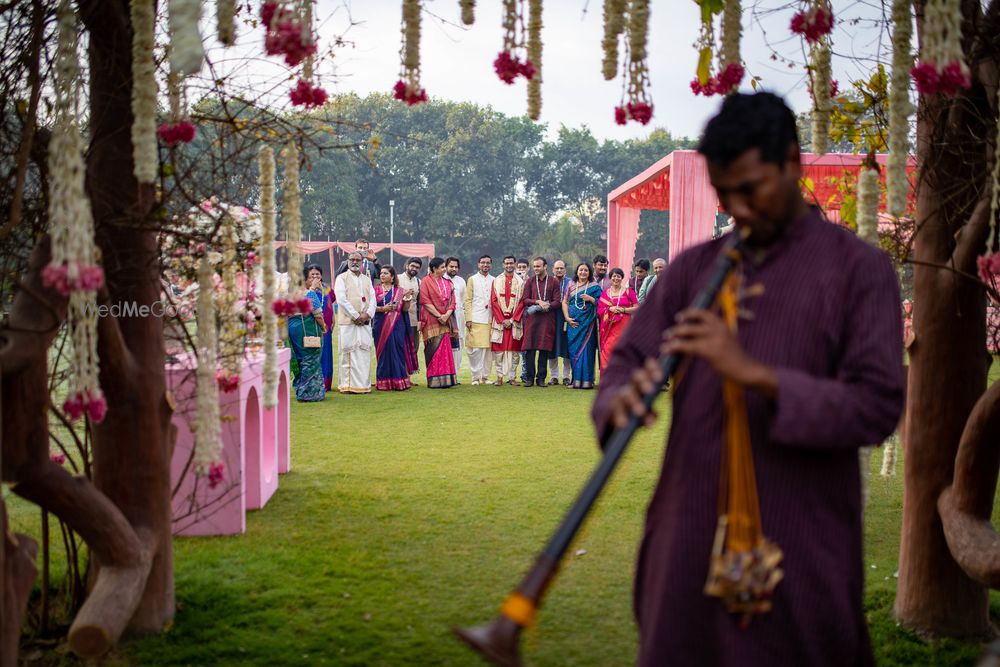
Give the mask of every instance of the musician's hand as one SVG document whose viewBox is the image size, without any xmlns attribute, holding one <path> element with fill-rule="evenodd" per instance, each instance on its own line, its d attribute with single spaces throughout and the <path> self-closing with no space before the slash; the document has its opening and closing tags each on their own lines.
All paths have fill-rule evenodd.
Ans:
<svg viewBox="0 0 1000 667">
<path fill-rule="evenodd" d="M 662 372 L 657 360 L 651 358 L 646 360 L 645 364 L 634 371 L 630 382 L 620 388 L 610 402 L 609 415 L 610 423 L 617 428 L 625 428 L 631 415 L 642 418 L 643 424 L 647 426 L 652 425 L 657 419 L 656 413 L 651 410 L 647 410 L 642 400 L 643 395 L 655 391 L 662 383 Z"/>
<path fill-rule="evenodd" d="M 724 378 L 757 389 L 770 398 L 777 394 L 777 377 L 773 369 L 752 358 L 742 347 L 735 333 L 730 330 L 719 316 L 709 310 L 689 309 L 677 314 L 677 324 L 665 333 L 666 340 L 661 349 L 664 353 L 675 353 L 703 358 Z"/>
</svg>

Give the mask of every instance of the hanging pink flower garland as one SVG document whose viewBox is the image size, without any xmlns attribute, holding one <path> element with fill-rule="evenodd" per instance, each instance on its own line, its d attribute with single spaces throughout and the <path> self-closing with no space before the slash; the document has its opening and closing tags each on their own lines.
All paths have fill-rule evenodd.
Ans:
<svg viewBox="0 0 1000 667">
<path fill-rule="evenodd" d="M 400 78 L 393 87 L 393 97 L 411 106 L 423 103 L 428 100 L 427 93 L 420 83 L 420 39 L 421 5 L 420 0 L 403 0 L 401 30 L 402 34 Z"/>
<path fill-rule="evenodd" d="M 959 0 L 928 0 L 924 8 L 923 34 L 919 63 L 911 70 L 918 92 L 922 95 L 940 94 L 951 98 L 971 86 L 971 77 L 969 69 L 964 60 L 961 43 L 961 8 Z"/>
<path fill-rule="evenodd" d="M 649 5 L 648 0 L 631 0 L 627 10 L 624 41 L 626 48 L 624 84 L 621 102 L 613 111 L 616 124 L 623 125 L 632 120 L 644 125 L 649 123 L 653 114 L 653 108 L 648 92 L 649 82 L 647 45 L 648 37 Z M 612 28 L 606 28 L 605 34 L 612 32 Z M 614 18 L 608 11 L 606 18 Z"/>
</svg>

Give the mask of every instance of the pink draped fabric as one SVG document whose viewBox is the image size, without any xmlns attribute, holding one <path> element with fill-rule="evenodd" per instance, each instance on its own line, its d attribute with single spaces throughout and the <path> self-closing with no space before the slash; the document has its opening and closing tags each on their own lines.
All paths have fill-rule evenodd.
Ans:
<svg viewBox="0 0 1000 667">
<path fill-rule="evenodd" d="M 670 239 L 669 256 L 671 260 L 684 250 L 711 237 L 719 204 L 709 181 L 704 160 L 695 150 L 678 150 L 668 155 L 608 194 L 608 255 L 612 266 L 631 269 L 638 232 L 638 216 L 622 215 L 625 210 L 670 210 Z M 802 153 L 803 196 L 809 201 L 819 204 L 832 222 L 838 220 L 842 196 L 840 189 L 845 173 L 857 173 L 865 156 L 850 154 L 816 154 Z M 917 162 L 911 157 L 907 168 L 912 186 Z M 880 154 L 875 157 L 880 165 L 885 165 L 888 155 Z M 911 186 L 909 197 L 911 206 L 915 201 L 915 192 Z"/>
</svg>

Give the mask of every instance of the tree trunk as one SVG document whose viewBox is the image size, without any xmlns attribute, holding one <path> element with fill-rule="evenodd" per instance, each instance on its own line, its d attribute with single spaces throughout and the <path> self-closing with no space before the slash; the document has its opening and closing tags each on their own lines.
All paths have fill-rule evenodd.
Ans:
<svg viewBox="0 0 1000 667">
<path fill-rule="evenodd" d="M 988 206 L 984 199 L 989 173 L 982 137 L 995 134 L 995 111 L 990 109 L 985 88 L 978 81 L 967 94 L 954 100 L 921 97 L 919 113 L 917 154 L 920 168 L 917 203 L 917 233 L 914 240 L 914 342 L 910 347 L 909 390 L 907 394 L 903 516 L 895 613 L 901 624 L 926 634 L 977 637 L 989 632 L 987 590 L 967 576 L 949 552 L 937 507 L 938 497 L 952 483 L 958 446 L 969 415 L 985 389 L 989 359 L 985 349 L 985 294 L 976 278 L 975 257 L 984 248 Z M 979 10 L 965 7 L 968 16 Z M 923 3 L 917 2 L 918 18 Z"/>
<path fill-rule="evenodd" d="M 7 514 L 4 502 L 0 498 L 0 667 L 16 667 L 21 624 L 28 600 L 37 572 L 34 564 L 37 548 L 35 541 L 28 536 L 8 534 Z"/>
<path fill-rule="evenodd" d="M 117 326 L 99 326 L 100 381 L 110 406 L 105 421 L 93 429 L 94 484 L 118 507 L 152 553 L 152 565 L 140 603 L 128 627 L 135 632 L 160 632 L 172 621 L 175 609 L 173 578 L 170 490 L 170 462 L 173 443 L 169 436 L 171 410 L 166 400 L 162 322 L 158 317 L 118 317 Z M 111 304 L 150 306 L 160 298 L 160 270 L 156 228 L 149 223 L 154 197 L 153 186 L 140 186 L 134 177 L 130 130 L 133 119 L 130 106 L 132 33 L 128 20 L 128 1 L 81 3 L 81 15 L 89 31 L 91 125 L 92 141 L 88 158 L 88 185 Z"/>
</svg>

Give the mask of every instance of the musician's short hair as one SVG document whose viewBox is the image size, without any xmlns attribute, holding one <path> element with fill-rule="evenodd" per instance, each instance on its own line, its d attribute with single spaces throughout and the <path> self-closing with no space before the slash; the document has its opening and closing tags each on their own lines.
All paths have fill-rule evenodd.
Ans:
<svg viewBox="0 0 1000 667">
<path fill-rule="evenodd" d="M 717 115 L 710 119 L 696 149 L 708 162 L 724 168 L 749 150 L 759 149 L 761 161 L 783 166 L 787 159 L 790 146 L 799 144 L 794 114 L 781 97 L 769 92 L 761 92 L 753 94 L 733 94 L 726 97 Z"/>
</svg>

